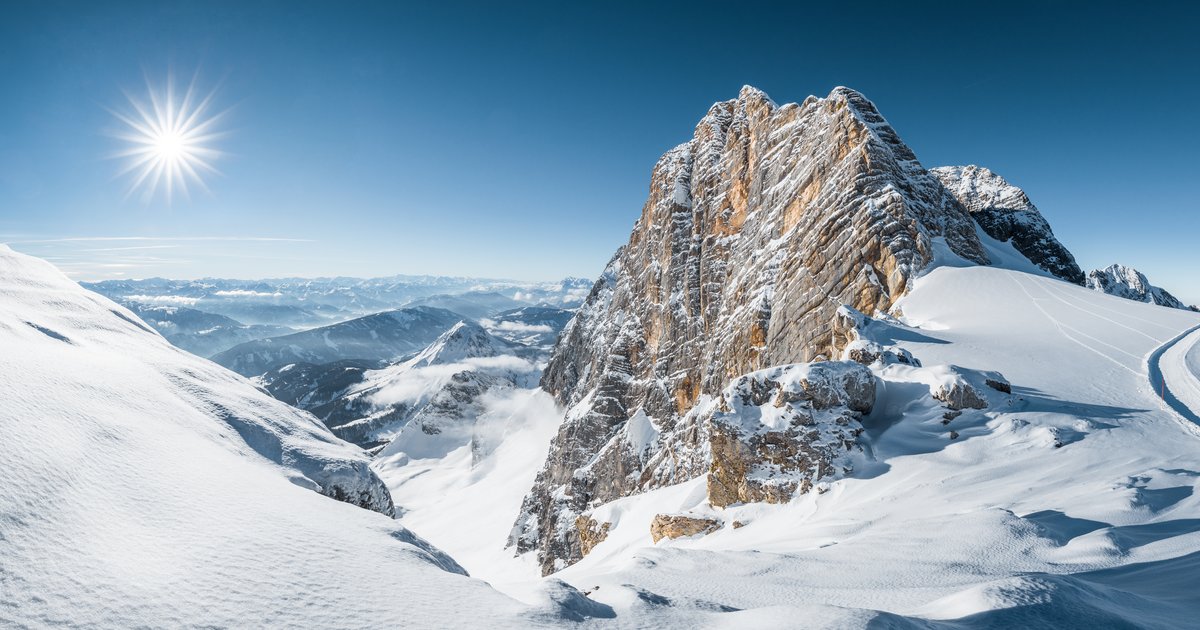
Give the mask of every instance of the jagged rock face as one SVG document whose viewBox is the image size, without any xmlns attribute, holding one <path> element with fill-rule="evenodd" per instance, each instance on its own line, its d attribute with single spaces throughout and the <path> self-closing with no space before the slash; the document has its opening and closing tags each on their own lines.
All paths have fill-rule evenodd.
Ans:
<svg viewBox="0 0 1200 630">
<path fill-rule="evenodd" d="M 964 379 L 958 378 L 933 389 L 931 395 L 937 400 L 941 401 L 948 408 L 955 411 L 966 409 L 983 409 L 988 407 L 987 402 L 973 386 Z"/>
<path fill-rule="evenodd" d="M 1178 309 L 1193 310 L 1165 290 L 1150 284 L 1146 276 L 1134 268 L 1118 264 L 1114 264 L 1101 270 L 1092 270 L 1087 275 L 1087 287 L 1097 291 L 1124 298 Z"/>
<path fill-rule="evenodd" d="M 840 351 L 833 325 L 835 310 L 844 303 L 869 313 L 890 308 L 933 257 L 933 238 L 941 237 L 958 256 L 981 263 L 989 262 L 967 211 L 921 164 L 869 101 L 855 91 L 838 87 L 826 98 L 778 106 L 760 91 L 746 87 L 736 99 L 714 105 L 696 128 L 693 139 L 664 155 L 654 168 L 649 197 L 628 243 L 620 249 L 560 338 L 541 385 L 570 410 L 517 523 L 518 548 L 539 548 L 544 556 L 556 556 L 548 540 L 570 535 L 575 512 L 640 490 L 646 452 L 610 444 L 640 408 L 667 434 L 703 395 L 716 396 L 733 378 L 765 367 L 835 357 Z"/>
<path fill-rule="evenodd" d="M 997 240 L 1011 242 L 1015 249 L 1040 268 L 1060 278 L 1076 284 L 1083 285 L 1084 275 L 1073 256 L 1055 237 L 1048 223 L 1022 190 L 988 169 L 972 165 L 938 167 L 929 170 L 959 201 L 988 235 Z"/>
<path fill-rule="evenodd" d="M 736 378 L 718 397 L 706 396 L 668 432 L 661 432 L 641 410 L 632 417 L 595 457 L 592 466 L 574 477 L 576 484 L 549 498 L 533 493 L 526 498 L 524 513 L 514 529 L 514 542 L 520 551 L 538 549 L 543 573 L 551 573 L 584 556 L 597 541 L 598 522 L 586 513 L 574 519 L 573 529 L 565 517 L 595 506 L 572 501 L 595 480 L 630 483 L 630 494 L 675 484 L 705 474 L 708 503 L 717 508 L 744 502 L 782 503 L 824 481 L 835 479 L 852 469 L 851 459 L 858 450 L 856 439 L 863 431 L 859 418 L 873 407 L 877 382 L 870 369 L 851 361 L 783 365 Z M 558 529 L 538 531 L 537 524 L 554 523 Z"/>
</svg>

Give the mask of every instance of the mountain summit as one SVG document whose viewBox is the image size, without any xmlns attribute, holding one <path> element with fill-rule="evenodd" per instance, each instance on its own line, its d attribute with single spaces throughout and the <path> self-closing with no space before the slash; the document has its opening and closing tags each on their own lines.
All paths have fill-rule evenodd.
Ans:
<svg viewBox="0 0 1200 630">
<path fill-rule="evenodd" d="M 1113 264 L 1103 269 L 1088 271 L 1086 286 L 1097 291 L 1136 301 L 1149 303 L 1176 309 L 1196 310 L 1187 306 L 1168 291 L 1152 284 L 1144 274 L 1134 268 L 1119 264 Z"/>
<path fill-rule="evenodd" d="M 993 261 L 976 228 L 979 218 L 1011 217 L 1004 236 L 985 227 L 985 232 L 1017 244 L 1050 240 L 1062 250 L 1045 269 L 1079 284 L 1083 276 L 1022 193 L 1023 205 L 975 203 L 977 185 L 957 186 L 954 180 L 978 171 L 928 172 L 871 101 L 852 89 L 838 86 L 827 96 L 778 106 L 762 91 L 746 86 L 736 99 L 713 104 L 689 141 L 666 153 L 653 168 L 649 195 L 628 243 L 618 250 L 574 319 L 563 331 L 541 383 L 569 411 L 515 527 L 513 541 L 520 551 L 538 549 L 543 571 L 550 572 L 582 557 L 580 530 L 571 520 L 591 506 L 702 474 L 708 461 L 652 470 L 668 452 L 677 460 L 681 446 L 668 437 L 703 396 L 718 396 L 735 378 L 772 366 L 837 358 L 855 336 L 853 319 L 838 315 L 844 305 L 865 314 L 888 313 L 921 273 L 939 259 L 986 265 Z M 663 437 L 643 448 L 618 439 L 635 417 L 653 418 L 653 432 Z M 1022 256 L 1002 242 L 1007 258 Z"/>
<path fill-rule="evenodd" d="M 986 234 L 997 240 L 1010 242 L 1016 250 L 1040 268 L 1062 279 L 1080 285 L 1084 284 L 1084 275 L 1073 256 L 1055 237 L 1048 223 L 1023 191 L 989 169 L 973 165 L 934 168 L 930 171 L 962 203 Z"/>
</svg>

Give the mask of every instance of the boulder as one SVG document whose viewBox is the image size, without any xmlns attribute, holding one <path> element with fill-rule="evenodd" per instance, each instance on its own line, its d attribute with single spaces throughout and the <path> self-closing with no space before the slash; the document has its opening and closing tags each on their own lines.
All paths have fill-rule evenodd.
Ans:
<svg viewBox="0 0 1200 630">
<path fill-rule="evenodd" d="M 683 515 L 676 515 L 658 514 L 654 518 L 650 526 L 651 539 L 656 543 L 663 538 L 673 539 L 698 535 L 705 535 L 721 528 L 722 524 L 718 519 Z"/>
<path fill-rule="evenodd" d="M 586 555 L 597 545 L 606 539 L 611 525 L 609 522 L 599 522 L 592 518 L 586 515 L 580 515 L 576 520 L 575 524 L 579 535 L 580 549 L 582 555 Z"/>
<path fill-rule="evenodd" d="M 986 400 L 967 380 L 957 377 L 940 384 L 933 388 L 931 393 L 934 398 L 940 401 L 951 410 L 960 410 L 968 408 L 977 409 L 985 409 L 988 405 Z"/>
</svg>

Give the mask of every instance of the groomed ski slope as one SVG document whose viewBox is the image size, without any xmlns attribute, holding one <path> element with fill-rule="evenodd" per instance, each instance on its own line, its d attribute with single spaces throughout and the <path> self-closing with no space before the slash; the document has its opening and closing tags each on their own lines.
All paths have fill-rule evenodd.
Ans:
<svg viewBox="0 0 1200 630">
<path fill-rule="evenodd" d="M 471 627 L 524 627 L 558 618 L 559 607 L 529 608 L 464 575 L 455 562 L 383 514 L 328 498 L 313 490 L 314 462 L 351 474 L 369 474 L 360 451 L 332 437 L 313 417 L 280 404 L 232 373 L 175 348 L 124 309 L 77 286 L 47 263 L 0 248 L 0 536 L 0 627 Z"/>
<path fill-rule="evenodd" d="M 875 458 L 822 493 L 811 493 L 782 506 L 756 504 L 714 510 L 705 506 L 703 479 L 610 503 L 593 512 L 597 519 L 614 523 L 608 535 L 583 561 L 555 575 L 613 609 L 617 622 L 716 626 L 877 628 L 1090 627 L 1180 628 L 1200 617 L 1200 508 L 1200 431 L 1164 403 L 1150 385 L 1148 362 L 1154 352 L 1200 322 L 1196 314 L 1111 297 L 1037 274 L 992 267 L 941 267 L 922 277 L 900 306 L 906 325 L 893 326 L 891 342 L 911 350 L 927 368 L 945 364 L 1002 372 L 1013 384 L 1013 395 L 1001 406 L 966 413 L 944 426 L 941 407 L 928 398 L 928 386 L 897 367 L 882 370 L 885 382 L 874 412 L 865 418 L 867 446 Z M 516 507 L 453 501 L 415 503 L 403 523 L 510 521 Z M 690 511 L 724 520 L 724 528 L 707 536 L 651 543 L 648 525 L 655 514 Z M 507 560 L 478 553 L 479 539 L 462 542 L 430 532 L 452 556 L 461 548 L 468 569 L 510 578 L 518 568 L 496 566 Z M 472 482 L 435 481 L 433 474 L 451 474 L 452 465 L 408 483 L 399 477 L 400 469 L 380 471 L 401 497 L 414 488 L 452 487 Z M 541 461 L 514 447 L 530 469 L 512 476 L 529 479 Z M 505 591 L 524 599 L 520 584 L 499 583 Z M 500 547 L 503 527 L 485 536 Z"/>
<path fill-rule="evenodd" d="M 1158 391 L 1162 399 L 1183 417 L 1200 426 L 1200 325 L 1177 337 L 1154 352 L 1148 362 L 1150 382 Z"/>
</svg>

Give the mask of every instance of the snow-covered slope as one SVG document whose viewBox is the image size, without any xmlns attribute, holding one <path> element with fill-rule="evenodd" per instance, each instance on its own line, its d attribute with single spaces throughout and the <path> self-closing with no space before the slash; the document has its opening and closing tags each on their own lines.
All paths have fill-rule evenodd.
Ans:
<svg viewBox="0 0 1200 630">
<path fill-rule="evenodd" d="M 1146 276 L 1136 269 L 1118 264 L 1114 264 L 1102 269 L 1088 271 L 1086 285 L 1093 290 L 1132 300 L 1180 309 L 1189 309 L 1182 302 L 1165 290 L 1150 283 Z"/>
<path fill-rule="evenodd" d="M 1200 323 L 1200 316 L 1117 299 L 1050 278 L 995 267 L 946 267 L 932 270 L 899 305 L 907 324 L 882 325 L 878 337 L 912 352 L 926 368 L 897 364 L 872 366 L 881 379 L 875 409 L 865 417 L 863 443 L 870 455 L 847 477 L 783 505 L 745 504 L 715 510 L 705 502 L 704 478 L 616 501 L 591 514 L 611 524 L 606 536 L 580 563 L 555 574 L 617 610 L 618 618 L 658 611 L 664 620 L 783 627 L 830 624 L 839 627 L 1115 627 L 1174 628 L 1191 626 L 1200 611 L 1192 586 L 1200 575 L 1200 430 L 1161 401 L 1146 366 L 1158 348 Z M 946 408 L 930 399 L 929 373 L 951 365 L 1002 372 L 1011 383 L 1011 395 L 990 391 L 988 409 L 968 409 L 946 422 Z M 716 533 L 652 543 L 649 526 L 662 513 L 687 513 L 719 520 Z"/>
<path fill-rule="evenodd" d="M 873 362 L 877 395 L 847 469 L 783 504 L 745 503 L 713 507 L 705 476 L 597 506 L 586 515 L 603 531 L 582 561 L 540 581 L 532 553 L 514 558 L 499 549 L 507 532 L 500 525 L 522 495 L 513 488 L 530 484 L 555 428 L 555 410 L 544 393 L 519 394 L 491 408 L 488 423 L 504 436 L 499 448 L 478 461 L 466 445 L 439 458 L 379 458 L 374 465 L 404 508 L 400 521 L 426 534 L 472 572 L 514 596 L 534 603 L 553 580 L 562 579 L 611 609 L 617 626 L 911 628 L 1189 628 L 1200 611 L 1192 586 L 1200 575 L 1200 429 L 1169 404 L 1200 420 L 1200 384 L 1199 315 L 1115 298 L 1037 273 L 972 265 L 945 255 L 898 305 L 904 321 L 879 318 L 861 327 L 863 336 L 892 349 L 894 359 Z M 653 540 L 651 527 L 662 514 L 715 523 L 715 531 Z M 953 409 L 933 395 L 966 375 L 988 407 Z M 643 416 L 619 439 L 646 444 L 658 429 Z M 985 241 L 991 260 L 1003 261 L 1018 254 L 1005 244 Z M 771 391 L 768 401 L 751 415 L 779 414 Z M 980 384 L 1000 372 L 1008 393 Z M 779 369 L 762 382 L 796 380 Z M 1161 373 L 1166 373 L 1167 400 L 1160 399 Z"/>
<path fill-rule="evenodd" d="M 23 426 L 39 425 L 48 432 L 40 440 L 53 442 L 57 417 L 122 416 L 126 406 L 165 418 L 200 423 L 216 439 L 241 453 L 255 453 L 277 464 L 296 483 L 377 511 L 391 513 L 391 498 L 367 467 L 366 459 L 350 445 L 333 437 L 314 417 L 269 398 L 232 373 L 175 348 L 126 309 L 82 289 L 45 262 L 0 247 L 0 334 L 4 335 L 5 411 L 9 418 L 25 418 Z M 122 423 L 129 431 L 138 428 L 140 423 L 130 418 Z M 152 433 L 158 425 L 140 427 L 143 432 Z"/>
<path fill-rule="evenodd" d="M 76 285 L 46 263 L 0 248 L 0 510 L 0 626 L 173 627 L 312 627 L 526 625 L 559 615 L 558 608 L 529 611 L 481 582 L 464 577 L 454 561 L 384 515 L 321 497 L 314 489 L 382 509 L 391 507 L 386 491 L 357 449 L 332 437 L 313 417 L 269 398 L 240 377 L 174 347 L 123 308 Z"/>
</svg>

